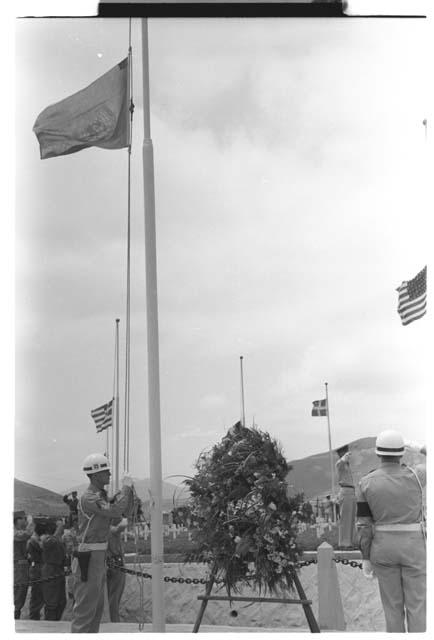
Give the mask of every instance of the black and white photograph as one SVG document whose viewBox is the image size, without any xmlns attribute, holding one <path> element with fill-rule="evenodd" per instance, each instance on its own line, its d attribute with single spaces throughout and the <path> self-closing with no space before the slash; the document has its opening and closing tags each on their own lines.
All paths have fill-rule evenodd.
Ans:
<svg viewBox="0 0 434 640">
<path fill-rule="evenodd" d="M 15 397 L 9 450 L 13 534 L 6 528 L 7 563 L 13 552 L 13 585 L 7 584 L 6 627 L 19 633 L 426 633 L 427 529 L 426 462 L 432 391 L 431 322 L 427 301 L 429 258 L 432 251 L 429 86 L 432 81 L 426 16 L 361 16 L 358 2 L 305 2 L 254 10 L 255 3 L 229 6 L 228 15 L 158 8 L 115 15 L 101 7 L 98 15 L 17 15 L 14 22 L 15 211 L 10 245 L 14 247 Z"/>
</svg>

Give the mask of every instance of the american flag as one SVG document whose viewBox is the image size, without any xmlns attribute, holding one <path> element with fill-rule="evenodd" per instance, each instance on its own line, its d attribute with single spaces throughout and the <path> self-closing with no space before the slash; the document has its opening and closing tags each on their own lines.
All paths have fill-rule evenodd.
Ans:
<svg viewBox="0 0 434 640">
<path fill-rule="evenodd" d="M 312 416 L 326 416 L 327 414 L 327 399 L 323 399 L 321 400 L 313 401 Z"/>
<path fill-rule="evenodd" d="M 94 420 L 96 425 L 96 429 L 98 433 L 112 426 L 113 400 L 112 398 L 108 403 L 104 404 L 97 408 L 91 411 L 91 415 Z"/>
<path fill-rule="evenodd" d="M 426 299 L 427 277 L 427 267 L 425 266 L 412 280 L 403 282 L 397 289 L 398 293 L 398 311 L 403 325 L 407 325 L 425 315 L 426 311 Z"/>
</svg>

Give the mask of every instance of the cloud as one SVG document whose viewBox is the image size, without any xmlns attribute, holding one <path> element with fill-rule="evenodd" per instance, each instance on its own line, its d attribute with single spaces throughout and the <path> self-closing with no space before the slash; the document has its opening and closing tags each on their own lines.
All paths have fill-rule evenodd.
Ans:
<svg viewBox="0 0 434 640">
<path fill-rule="evenodd" d="M 226 406 L 226 397 L 222 394 L 210 394 L 201 398 L 199 403 L 199 407 L 206 410 L 209 409 L 217 409 Z"/>
</svg>

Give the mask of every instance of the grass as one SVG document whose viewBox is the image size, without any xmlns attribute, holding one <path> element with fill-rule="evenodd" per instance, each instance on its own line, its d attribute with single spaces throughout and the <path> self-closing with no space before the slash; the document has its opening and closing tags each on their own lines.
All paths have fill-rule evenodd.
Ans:
<svg viewBox="0 0 434 640">
<path fill-rule="evenodd" d="M 164 537 L 164 556 L 165 562 L 183 562 L 185 555 L 194 549 L 194 543 L 189 540 L 187 531 L 181 531 L 174 540 L 172 534 Z M 304 531 L 300 532 L 297 538 L 297 542 L 304 551 L 309 551 L 316 550 L 319 545 L 325 541 L 336 549 L 338 542 L 338 536 L 337 527 L 333 526 L 330 530 L 326 531 L 318 538 L 316 528 L 311 527 Z M 149 562 L 151 551 L 151 541 L 149 535 L 147 540 L 141 539 L 138 540 L 137 549 L 133 540 L 128 540 L 125 544 L 125 549 L 126 553 L 138 553 L 143 562 Z"/>
</svg>

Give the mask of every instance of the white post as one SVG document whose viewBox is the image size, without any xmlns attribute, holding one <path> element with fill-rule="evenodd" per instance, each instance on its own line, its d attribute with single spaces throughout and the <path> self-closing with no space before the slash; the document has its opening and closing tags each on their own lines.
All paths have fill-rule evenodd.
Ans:
<svg viewBox="0 0 434 640">
<path fill-rule="evenodd" d="M 150 484 L 151 498 L 150 502 L 151 522 L 152 576 L 152 630 L 154 632 L 165 632 L 164 592 L 163 587 L 163 557 L 162 494 L 161 433 L 160 418 L 159 348 L 157 282 L 156 253 L 155 204 L 153 150 L 150 127 L 149 63 L 148 50 L 148 27 L 146 18 L 142 18 L 143 109 L 144 119 L 143 166 L 145 213 L 146 290 L 147 314 L 148 380 L 148 404 L 150 451 Z"/>
<path fill-rule="evenodd" d="M 333 547 L 325 541 L 317 548 L 318 590 L 318 610 L 319 626 L 321 630 L 345 630 L 346 626 L 343 610 L 342 602 L 336 565 L 334 561 L 334 556 Z"/>
</svg>

